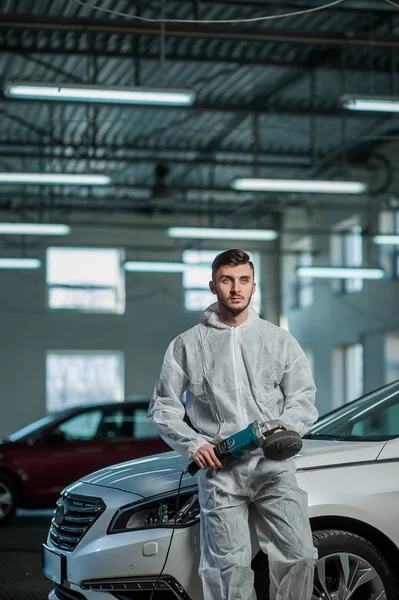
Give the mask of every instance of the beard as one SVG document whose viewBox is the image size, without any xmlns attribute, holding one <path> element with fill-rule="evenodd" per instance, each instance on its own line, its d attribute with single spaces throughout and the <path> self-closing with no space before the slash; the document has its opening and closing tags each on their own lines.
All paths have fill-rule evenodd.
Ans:
<svg viewBox="0 0 399 600">
<path fill-rule="evenodd" d="M 252 295 L 251 295 L 245 305 L 238 307 L 231 306 L 226 303 L 223 301 L 218 297 L 218 301 L 221 306 L 228 312 L 234 316 L 237 316 L 247 309 L 251 301 Z"/>
</svg>

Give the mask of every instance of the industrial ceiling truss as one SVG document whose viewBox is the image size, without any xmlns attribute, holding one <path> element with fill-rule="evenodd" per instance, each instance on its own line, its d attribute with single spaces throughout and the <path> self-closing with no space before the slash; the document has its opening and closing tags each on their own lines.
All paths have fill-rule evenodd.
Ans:
<svg viewBox="0 0 399 600">
<path fill-rule="evenodd" d="M 36 209 L 41 217 L 61 211 L 115 211 L 157 216 L 178 214 L 186 218 L 208 215 L 213 219 L 230 217 L 230 226 L 244 215 L 253 226 L 262 218 L 275 217 L 294 207 L 310 207 L 309 197 L 299 193 L 236 192 L 230 185 L 236 177 L 353 179 L 356 168 L 367 181 L 368 193 L 357 198 L 358 207 L 367 209 L 373 196 L 382 193 L 389 178 L 386 173 L 373 185 L 375 172 L 369 168 L 382 145 L 397 139 L 394 117 L 389 114 L 346 111 L 339 100 L 345 93 L 397 95 L 398 84 L 396 75 L 399 49 L 399 10 L 384 2 L 347 1 L 318 12 L 252 23 L 165 23 L 138 21 L 84 7 L 73 1 L 11 0 L 0 3 L 0 172 L 105 173 L 111 177 L 111 184 L 101 189 L 52 186 L 44 190 L 36 185 L 0 184 L 0 210 L 26 216 Z M 314 8 L 323 4 L 312 0 L 296 2 L 169 0 L 146 2 L 90 0 L 94 4 L 123 13 L 132 13 L 148 19 L 167 18 L 186 20 L 239 20 Z M 151 88 L 189 88 L 195 91 L 195 103 L 185 107 L 20 99 L 5 95 L 6 84 L 16 80 L 22 82 Z M 340 197 L 327 202 L 315 196 L 310 205 L 352 210 L 353 204 Z M 379 168 L 389 172 L 389 162 L 377 161 Z"/>
</svg>

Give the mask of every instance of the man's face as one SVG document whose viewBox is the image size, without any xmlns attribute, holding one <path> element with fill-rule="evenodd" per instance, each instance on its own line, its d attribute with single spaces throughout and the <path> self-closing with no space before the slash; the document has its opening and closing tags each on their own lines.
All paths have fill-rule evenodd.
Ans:
<svg viewBox="0 0 399 600">
<path fill-rule="evenodd" d="M 256 285 L 253 279 L 253 271 L 249 264 L 234 266 L 223 266 L 215 273 L 215 280 L 210 282 L 209 286 L 212 293 L 216 294 L 219 303 L 222 307 L 233 315 L 237 315 L 244 311 L 248 306 L 252 296 L 255 291 Z"/>
</svg>

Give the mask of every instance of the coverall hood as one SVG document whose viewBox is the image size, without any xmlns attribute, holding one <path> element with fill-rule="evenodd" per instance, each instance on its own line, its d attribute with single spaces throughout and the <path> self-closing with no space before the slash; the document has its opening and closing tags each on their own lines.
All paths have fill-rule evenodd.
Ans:
<svg viewBox="0 0 399 600">
<path fill-rule="evenodd" d="M 218 314 L 218 303 L 216 302 L 208 307 L 201 315 L 201 323 L 209 325 L 217 328 L 224 329 L 229 329 L 231 328 L 220 320 Z M 246 327 L 252 324 L 256 320 L 260 318 L 256 311 L 252 306 L 248 306 L 248 317 L 245 322 L 237 327 Z"/>
</svg>

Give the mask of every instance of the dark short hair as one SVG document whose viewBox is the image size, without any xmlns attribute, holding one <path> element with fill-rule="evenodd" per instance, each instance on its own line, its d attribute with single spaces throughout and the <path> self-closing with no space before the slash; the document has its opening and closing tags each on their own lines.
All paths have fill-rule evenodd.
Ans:
<svg viewBox="0 0 399 600">
<path fill-rule="evenodd" d="M 212 264 L 212 277 L 213 281 L 217 272 L 222 266 L 235 266 L 249 264 L 252 270 L 254 277 L 254 266 L 250 259 L 249 255 L 244 251 L 240 249 L 229 249 L 217 255 L 214 260 Z"/>
</svg>

